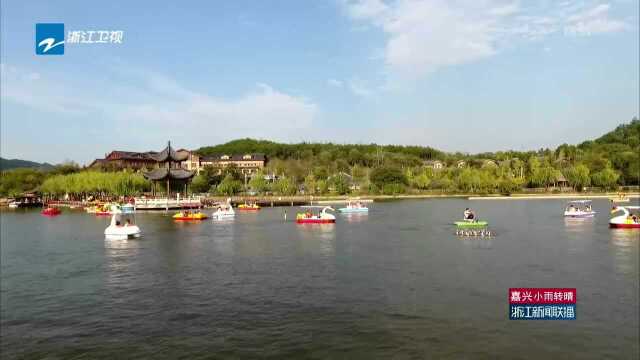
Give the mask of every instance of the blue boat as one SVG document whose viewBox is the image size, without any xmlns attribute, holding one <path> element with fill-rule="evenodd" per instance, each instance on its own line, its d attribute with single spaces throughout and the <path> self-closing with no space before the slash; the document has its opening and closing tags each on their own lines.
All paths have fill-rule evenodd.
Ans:
<svg viewBox="0 0 640 360">
<path fill-rule="evenodd" d="M 359 201 L 354 201 L 356 202 L 349 201 L 346 207 L 340 208 L 338 210 L 339 212 L 344 213 L 367 213 L 369 209 L 365 206 Z"/>
</svg>

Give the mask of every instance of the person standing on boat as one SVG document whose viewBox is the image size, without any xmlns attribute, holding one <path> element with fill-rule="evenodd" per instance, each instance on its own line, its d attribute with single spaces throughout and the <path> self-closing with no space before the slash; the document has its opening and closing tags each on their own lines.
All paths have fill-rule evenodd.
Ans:
<svg viewBox="0 0 640 360">
<path fill-rule="evenodd" d="M 463 216 L 464 220 L 468 220 L 469 221 L 474 220 L 475 216 L 474 212 L 468 208 L 466 208 L 463 214 Z"/>
</svg>

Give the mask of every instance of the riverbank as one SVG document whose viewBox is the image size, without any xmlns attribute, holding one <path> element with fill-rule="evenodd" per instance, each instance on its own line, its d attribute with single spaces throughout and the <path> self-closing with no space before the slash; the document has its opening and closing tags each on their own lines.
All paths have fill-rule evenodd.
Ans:
<svg viewBox="0 0 640 360">
<path fill-rule="evenodd" d="M 238 204 L 248 202 L 256 202 L 262 206 L 311 205 L 334 204 L 347 202 L 351 199 L 357 199 L 363 202 L 388 201 L 410 199 L 427 199 L 450 198 L 458 198 L 472 200 L 515 200 L 538 199 L 576 199 L 615 198 L 619 196 L 619 193 L 597 193 L 593 192 L 583 193 L 563 193 L 557 194 L 541 193 L 521 193 L 509 195 L 495 194 L 480 195 L 474 194 L 412 194 L 390 195 L 371 195 L 349 196 L 262 196 L 258 197 L 254 196 L 235 196 L 230 198 L 233 204 Z M 226 201 L 229 197 L 207 197 L 206 201 L 217 202 Z M 636 199 L 640 197 L 640 193 L 623 193 L 628 198 Z"/>
<path fill-rule="evenodd" d="M 383 195 L 337 196 L 236 196 L 228 197 L 222 196 L 202 197 L 202 205 L 209 206 L 221 202 L 225 202 L 230 198 L 233 205 L 235 206 L 246 203 L 256 203 L 261 206 L 291 206 L 337 204 L 345 203 L 350 200 L 357 199 L 362 202 L 375 202 L 414 199 L 425 199 L 456 198 L 472 200 L 532 200 L 555 199 L 604 199 L 617 198 L 619 193 L 584 192 L 580 193 L 561 193 L 557 194 L 543 193 L 521 193 L 508 195 L 496 194 L 479 195 L 475 194 L 417 194 Z M 82 206 L 81 202 L 61 202 L 55 206 L 67 206 L 72 205 L 78 207 Z M 634 199 L 640 198 L 640 193 L 623 193 L 627 198 Z M 9 199 L 0 199 L 0 207 L 8 206 Z"/>
</svg>

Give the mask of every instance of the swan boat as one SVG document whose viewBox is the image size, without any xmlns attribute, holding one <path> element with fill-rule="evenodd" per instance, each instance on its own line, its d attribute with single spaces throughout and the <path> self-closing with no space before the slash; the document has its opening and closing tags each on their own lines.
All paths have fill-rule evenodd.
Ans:
<svg viewBox="0 0 640 360">
<path fill-rule="evenodd" d="M 616 213 L 622 211 L 623 214 L 614 217 L 610 219 L 609 224 L 610 228 L 640 228 L 640 206 L 618 206 L 612 209 L 612 213 Z"/>
<path fill-rule="evenodd" d="M 323 207 L 321 206 L 306 206 L 302 208 L 322 208 L 319 214 L 314 214 L 310 211 L 303 213 L 298 213 L 296 217 L 296 223 L 301 224 L 322 224 L 335 223 L 336 219 L 335 215 L 328 213 L 328 211 L 333 211 L 334 209 L 328 206 Z"/>
<path fill-rule="evenodd" d="M 135 238 L 139 238 L 141 235 L 141 230 L 135 223 L 135 219 L 134 214 L 126 209 L 123 211 L 122 207 L 118 205 L 112 205 L 111 210 L 112 217 L 111 218 L 110 224 L 104 231 L 105 238 L 111 240 L 123 240 Z"/>
<path fill-rule="evenodd" d="M 220 204 L 217 208 L 217 209 L 212 215 L 212 219 L 217 220 L 227 219 L 234 218 L 235 216 L 235 212 L 232 207 L 230 199 L 229 198 L 225 204 Z"/>
</svg>

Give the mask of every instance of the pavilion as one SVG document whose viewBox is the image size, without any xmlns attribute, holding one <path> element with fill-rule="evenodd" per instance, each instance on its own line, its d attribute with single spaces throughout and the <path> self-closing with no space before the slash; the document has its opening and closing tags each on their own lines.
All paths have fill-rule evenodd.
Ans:
<svg viewBox="0 0 640 360">
<path fill-rule="evenodd" d="M 187 160 L 189 154 L 183 153 L 179 153 L 173 150 L 173 149 L 169 140 L 167 147 L 159 153 L 150 154 L 150 158 L 158 164 L 158 167 L 150 171 L 143 174 L 145 178 L 153 182 L 153 194 L 155 197 L 156 184 L 161 183 L 166 183 L 167 197 L 168 199 L 170 197 L 171 189 L 176 187 L 176 185 L 184 185 L 184 192 L 186 197 L 189 183 L 195 174 L 195 172 L 183 169 L 181 166 L 181 162 Z"/>
</svg>

